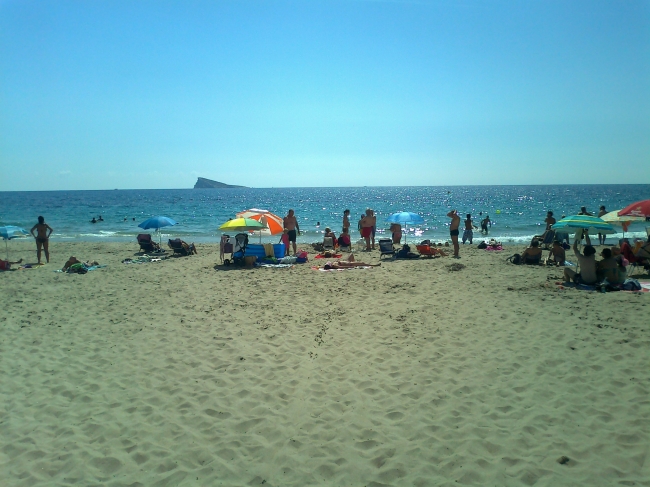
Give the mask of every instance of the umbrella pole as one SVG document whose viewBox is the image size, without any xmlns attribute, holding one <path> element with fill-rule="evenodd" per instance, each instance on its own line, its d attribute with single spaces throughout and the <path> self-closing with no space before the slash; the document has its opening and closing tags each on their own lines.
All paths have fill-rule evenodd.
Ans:
<svg viewBox="0 0 650 487">
<path fill-rule="evenodd" d="M 8 253 L 8 239 L 5 239 L 6 251 L 6 258 L 7 262 L 9 260 Z"/>
</svg>

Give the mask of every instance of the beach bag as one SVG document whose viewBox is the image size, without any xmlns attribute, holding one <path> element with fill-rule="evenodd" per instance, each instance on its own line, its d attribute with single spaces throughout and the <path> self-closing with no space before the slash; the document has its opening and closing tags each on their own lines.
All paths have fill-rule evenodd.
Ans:
<svg viewBox="0 0 650 487">
<path fill-rule="evenodd" d="M 487 248 L 487 244 L 484 240 L 483 242 L 479 243 L 477 247 L 479 249 L 485 249 Z"/>
<path fill-rule="evenodd" d="M 306 263 L 308 260 L 308 253 L 305 251 L 300 251 L 296 256 L 296 262 L 299 263 Z"/>
<path fill-rule="evenodd" d="M 517 253 L 509 257 L 506 261 L 511 263 L 515 265 L 519 265 L 522 264 L 522 260 L 521 255 Z"/>
<path fill-rule="evenodd" d="M 5 261 L 1 259 L 0 260 L 0 271 L 6 271 L 10 269 L 10 266 L 9 261 Z"/>
</svg>

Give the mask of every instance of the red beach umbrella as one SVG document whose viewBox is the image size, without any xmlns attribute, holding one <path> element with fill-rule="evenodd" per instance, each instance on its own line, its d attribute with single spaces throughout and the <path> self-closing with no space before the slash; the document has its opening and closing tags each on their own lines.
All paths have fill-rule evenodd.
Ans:
<svg viewBox="0 0 650 487">
<path fill-rule="evenodd" d="M 650 199 L 644 200 L 633 203 L 619 211 L 617 215 L 622 216 L 650 217 Z"/>
</svg>

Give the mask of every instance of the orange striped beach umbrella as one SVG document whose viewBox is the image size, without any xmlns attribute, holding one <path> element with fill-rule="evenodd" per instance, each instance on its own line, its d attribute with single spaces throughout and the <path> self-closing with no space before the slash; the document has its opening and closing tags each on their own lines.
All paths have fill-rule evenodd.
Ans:
<svg viewBox="0 0 650 487">
<path fill-rule="evenodd" d="M 267 210 L 252 208 L 236 214 L 237 217 L 254 219 L 266 226 L 260 230 L 260 240 L 262 235 L 277 235 L 282 233 L 284 228 L 283 218 Z"/>
</svg>

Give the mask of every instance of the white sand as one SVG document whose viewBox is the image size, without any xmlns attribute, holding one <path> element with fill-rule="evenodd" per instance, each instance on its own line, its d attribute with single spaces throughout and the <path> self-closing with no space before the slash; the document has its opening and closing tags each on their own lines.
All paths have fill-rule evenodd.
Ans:
<svg viewBox="0 0 650 487">
<path fill-rule="evenodd" d="M 560 269 L 505 265 L 507 254 L 461 248 L 462 258 L 384 262 L 380 268 L 326 273 L 309 269 L 315 261 L 288 269 L 217 268 L 218 246 L 198 246 L 200 255 L 141 265 L 124 265 L 121 260 L 134 255 L 137 244 L 52 243 L 52 263 L 39 269 L 0 273 L 0 398 L 0 486 L 65 485 L 149 486 L 242 485 L 287 486 L 326 485 L 357 486 L 529 485 L 570 486 L 650 485 L 649 433 L 650 415 L 650 294 L 600 293 L 557 289 Z M 54 273 L 72 253 L 81 259 L 95 259 L 109 266 L 80 276 Z M 34 260 L 33 242 L 11 241 L 11 257 Z M 358 258 L 379 262 L 379 252 L 357 254 Z M 446 268 L 455 261 L 468 267 L 455 273 Z"/>
</svg>

